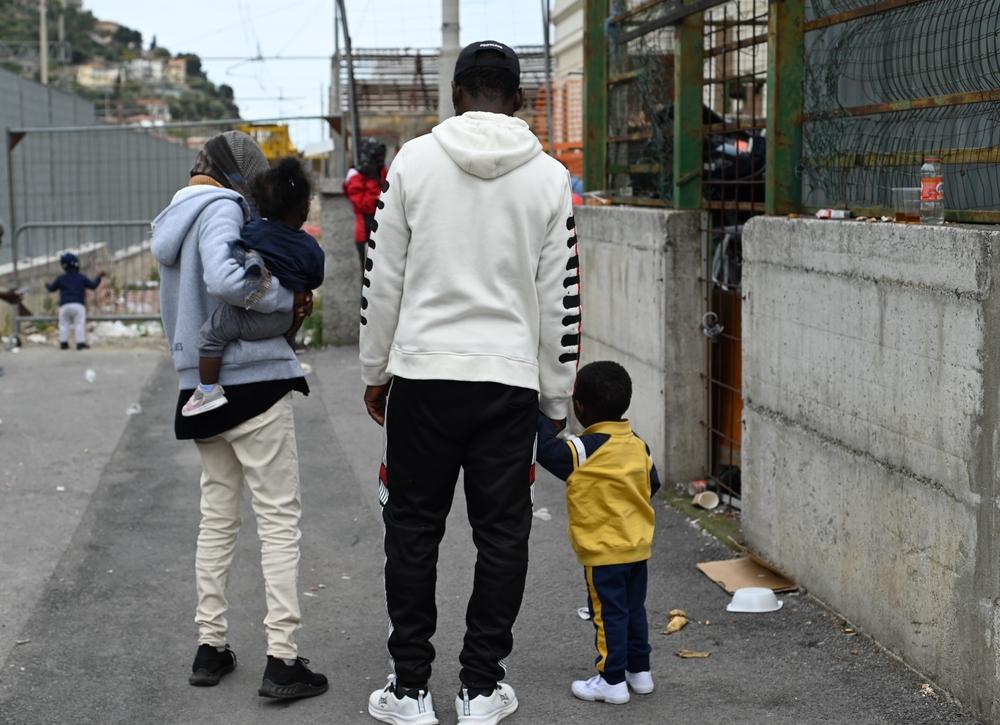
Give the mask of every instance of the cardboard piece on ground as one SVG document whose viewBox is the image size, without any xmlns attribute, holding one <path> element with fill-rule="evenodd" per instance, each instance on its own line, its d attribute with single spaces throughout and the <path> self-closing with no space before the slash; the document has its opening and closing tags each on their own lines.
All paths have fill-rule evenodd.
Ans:
<svg viewBox="0 0 1000 725">
<path fill-rule="evenodd" d="M 737 559 L 698 563 L 697 568 L 731 595 L 738 589 L 746 587 L 759 587 L 768 588 L 777 593 L 795 591 L 798 587 L 794 582 L 779 573 L 749 551 L 744 550 L 748 555 Z"/>
</svg>

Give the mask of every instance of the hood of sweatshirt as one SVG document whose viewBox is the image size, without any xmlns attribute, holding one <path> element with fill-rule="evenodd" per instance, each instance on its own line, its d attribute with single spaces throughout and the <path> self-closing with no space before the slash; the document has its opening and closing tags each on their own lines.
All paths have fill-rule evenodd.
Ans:
<svg viewBox="0 0 1000 725">
<path fill-rule="evenodd" d="M 243 209 L 245 219 L 249 219 L 249 210 L 242 196 L 237 191 L 208 185 L 191 185 L 183 188 L 176 193 L 170 203 L 152 222 L 152 234 L 151 251 L 157 261 L 167 266 L 172 266 L 177 262 L 184 241 L 192 227 L 204 209 L 210 205 L 225 200 L 237 201 Z"/>
<path fill-rule="evenodd" d="M 457 166 L 465 171 L 483 179 L 495 179 L 523 165 L 542 152 L 542 146 L 527 124 L 523 120 L 505 115 L 485 112 L 469 112 L 462 115 L 450 118 L 433 128 L 433 136 Z"/>
</svg>

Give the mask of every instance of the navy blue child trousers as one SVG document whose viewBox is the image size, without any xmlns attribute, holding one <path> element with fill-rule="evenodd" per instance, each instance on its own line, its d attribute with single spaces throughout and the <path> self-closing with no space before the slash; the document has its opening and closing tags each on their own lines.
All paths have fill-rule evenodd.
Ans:
<svg viewBox="0 0 1000 725">
<path fill-rule="evenodd" d="M 588 590 L 588 605 L 596 632 L 595 641 L 598 654 L 596 661 L 597 668 L 608 684 L 618 684 L 625 680 L 626 671 L 633 673 L 650 671 L 650 651 L 645 603 L 647 587 L 647 561 L 626 564 L 584 567 Z"/>
</svg>

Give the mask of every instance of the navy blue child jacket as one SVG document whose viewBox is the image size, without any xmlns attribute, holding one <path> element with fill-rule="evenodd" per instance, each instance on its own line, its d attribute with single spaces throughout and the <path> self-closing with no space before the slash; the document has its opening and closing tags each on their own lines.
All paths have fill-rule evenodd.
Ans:
<svg viewBox="0 0 1000 725">
<path fill-rule="evenodd" d="M 85 294 L 87 289 L 95 289 L 99 286 L 103 273 L 92 280 L 76 270 L 71 270 L 57 277 L 53 282 L 46 285 L 47 290 L 51 292 L 60 291 L 59 306 L 74 303 L 85 304 Z"/>
<path fill-rule="evenodd" d="M 308 233 L 300 229 L 294 229 L 281 221 L 265 219 L 256 219 L 245 225 L 242 232 L 243 246 L 260 254 L 269 271 L 278 279 L 285 288 L 293 292 L 304 292 L 314 290 L 322 285 L 325 268 L 325 256 L 317 241 Z"/>
</svg>

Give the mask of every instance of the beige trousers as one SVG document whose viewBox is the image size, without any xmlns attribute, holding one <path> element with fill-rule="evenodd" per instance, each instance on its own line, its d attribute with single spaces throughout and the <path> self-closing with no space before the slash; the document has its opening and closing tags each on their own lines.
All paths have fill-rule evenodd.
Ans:
<svg viewBox="0 0 1000 725">
<path fill-rule="evenodd" d="M 277 658 L 292 659 L 298 656 L 294 636 L 301 619 L 297 588 L 301 513 L 298 460 L 290 392 L 264 413 L 218 436 L 196 441 L 203 465 L 201 484 L 201 522 L 197 545 L 196 570 L 198 601 L 196 619 L 199 629 L 199 644 L 221 646 L 227 643 L 226 588 L 241 522 L 241 502 L 244 484 L 250 491 L 261 547 L 261 561 L 265 586 L 267 613 L 264 622 L 267 635 L 267 653 Z"/>
</svg>

